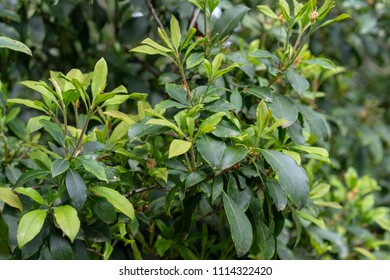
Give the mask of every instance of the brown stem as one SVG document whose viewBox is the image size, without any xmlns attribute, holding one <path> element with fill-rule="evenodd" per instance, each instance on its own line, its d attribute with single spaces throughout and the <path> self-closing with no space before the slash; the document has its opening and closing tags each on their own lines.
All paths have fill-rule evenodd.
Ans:
<svg viewBox="0 0 390 280">
<path fill-rule="evenodd" d="M 164 31 L 165 29 L 163 25 L 159 19 L 155 10 L 150 0 L 145 0 L 145 2 L 150 12 L 159 28 L 163 29 Z"/>
</svg>

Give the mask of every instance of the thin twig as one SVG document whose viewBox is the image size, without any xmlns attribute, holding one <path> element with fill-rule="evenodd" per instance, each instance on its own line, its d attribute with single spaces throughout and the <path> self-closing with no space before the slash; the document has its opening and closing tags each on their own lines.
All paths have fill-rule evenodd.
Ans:
<svg viewBox="0 0 390 280">
<path fill-rule="evenodd" d="M 196 8 L 193 12 L 191 16 L 191 21 L 190 21 L 187 29 L 190 30 L 190 29 L 195 27 L 196 24 L 201 10 L 200 8 Z"/>
<path fill-rule="evenodd" d="M 164 31 L 165 29 L 163 25 L 159 19 L 155 10 L 150 0 L 145 0 L 145 2 L 150 12 L 159 28 L 163 29 Z"/>
</svg>

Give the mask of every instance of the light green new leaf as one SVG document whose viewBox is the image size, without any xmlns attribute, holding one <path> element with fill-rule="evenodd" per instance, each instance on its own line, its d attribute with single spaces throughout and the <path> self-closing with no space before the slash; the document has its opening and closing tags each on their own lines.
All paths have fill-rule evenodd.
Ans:
<svg viewBox="0 0 390 280">
<path fill-rule="evenodd" d="M 165 126 L 170 128 L 176 132 L 179 136 L 183 136 L 184 134 L 180 128 L 173 123 L 165 119 L 150 119 L 150 120 L 146 122 L 146 125 L 154 125 Z"/>
<path fill-rule="evenodd" d="M 64 234 L 68 236 L 71 241 L 72 242 L 73 242 L 80 228 L 80 221 L 78 217 L 77 212 L 74 208 L 69 205 L 65 205 L 63 206 L 59 206 L 54 208 L 54 216 L 59 226 L 64 233 Z"/>
<path fill-rule="evenodd" d="M 100 196 L 105 198 L 120 212 L 124 214 L 130 218 L 130 219 L 134 219 L 135 215 L 133 206 L 126 197 L 122 195 L 117 191 L 116 190 L 105 187 L 93 187 L 89 189 L 95 194 L 95 195 Z"/>
<path fill-rule="evenodd" d="M 287 73 L 287 77 L 290 82 L 292 86 L 297 92 L 301 97 L 302 95 L 309 87 L 310 86 L 308 81 L 295 72 L 291 71 L 288 71 Z"/>
<path fill-rule="evenodd" d="M 248 218 L 245 214 L 227 194 L 223 191 L 223 202 L 226 214 L 230 227 L 232 238 L 236 248 L 237 256 L 240 257 L 246 254 L 249 250 L 252 245 L 253 235 L 252 226 Z"/>
<path fill-rule="evenodd" d="M 28 188 L 20 187 L 19 188 L 15 188 L 14 191 L 21 194 L 25 195 L 29 197 L 38 203 L 45 206 L 46 202 L 39 192 L 32 188 Z"/>
<path fill-rule="evenodd" d="M 79 160 L 86 170 L 92 173 L 93 174 L 100 180 L 108 182 L 107 176 L 105 171 L 104 167 L 95 160 L 90 156 L 88 156 L 83 157 L 78 157 L 77 160 Z"/>
<path fill-rule="evenodd" d="M 107 65 L 107 64 L 104 58 L 101 58 L 96 64 L 94 68 L 94 72 L 93 72 L 91 88 L 93 99 L 94 101 L 98 95 L 102 93 L 106 85 L 108 72 Z"/>
<path fill-rule="evenodd" d="M 201 135 L 203 133 L 207 133 L 212 132 L 215 128 L 216 126 L 226 114 L 225 112 L 220 112 L 215 114 L 214 114 L 203 121 L 199 127 L 199 129 L 197 133 L 197 135 Z"/>
<path fill-rule="evenodd" d="M 170 22 L 170 26 L 171 38 L 173 45 L 177 51 L 179 49 L 180 43 L 182 36 L 179 23 L 176 17 L 172 16 Z"/>
<path fill-rule="evenodd" d="M 261 150 L 262 154 L 266 160 L 271 166 L 273 170 L 279 174 L 279 179 L 278 179 L 280 187 L 284 190 L 294 204 L 300 209 L 304 207 L 307 204 L 309 192 L 310 191 L 308 178 L 306 173 L 304 169 L 297 164 L 296 161 L 289 156 L 280 152 L 272 150 Z"/>
<path fill-rule="evenodd" d="M 331 24 L 335 22 L 341 21 L 346 19 L 351 18 L 351 16 L 347 14 L 344 13 L 340 15 L 333 19 L 327 21 L 318 26 L 315 30 L 319 29 L 320 28 L 324 27 Z"/>
<path fill-rule="evenodd" d="M 31 56 L 32 56 L 32 52 L 31 51 L 26 45 L 21 42 L 4 36 L 0 36 L 0 48 L 6 48 L 21 52 L 22 52 Z"/>
<path fill-rule="evenodd" d="M 172 141 L 172 142 L 169 149 L 169 158 L 170 158 L 181 155 L 185 153 L 191 148 L 192 144 L 191 142 L 176 139 Z"/>
<path fill-rule="evenodd" d="M 258 11 L 268 17 L 270 17 L 278 20 L 280 18 L 268 7 L 270 6 L 264 5 L 259 5 L 256 7 Z"/>
<path fill-rule="evenodd" d="M 153 168 L 148 171 L 150 175 L 158 179 L 160 179 L 167 183 L 168 179 L 168 173 L 167 168 Z"/>
<path fill-rule="evenodd" d="M 29 212 L 22 216 L 20 220 L 19 225 L 17 231 L 17 240 L 19 248 L 21 248 L 26 244 L 32 240 L 36 235 L 38 235 L 42 228 L 44 224 L 45 219 L 47 215 L 47 210 L 34 210 L 30 212 Z"/>
<path fill-rule="evenodd" d="M 68 169 L 70 165 L 68 160 L 64 159 L 56 159 L 52 164 L 51 169 L 51 173 L 53 178 L 63 173 L 68 170 Z"/>
<path fill-rule="evenodd" d="M 306 146 L 300 145 L 296 145 L 292 147 L 294 149 L 304 151 L 310 154 L 315 154 L 325 158 L 329 158 L 329 154 L 327 150 L 325 148 L 319 147 Z"/>
<path fill-rule="evenodd" d="M 25 81 L 19 82 L 23 85 L 33 90 L 38 92 L 43 96 L 55 103 L 59 106 L 59 104 L 56 98 L 56 94 L 45 82 L 41 81 L 37 82 L 38 81 L 32 81 L 29 80 Z"/>
<path fill-rule="evenodd" d="M 303 63 L 311 65 L 317 65 L 325 69 L 332 70 L 336 70 L 337 66 L 330 60 L 325 58 L 311 58 L 313 59 L 306 60 L 302 60 L 301 63 Z"/>
<path fill-rule="evenodd" d="M 200 64 L 204 61 L 204 54 L 202 53 L 193 53 L 187 58 L 186 63 L 187 69 L 193 68 L 194 67 Z"/>
<path fill-rule="evenodd" d="M 18 209 L 21 211 L 23 211 L 23 206 L 19 198 L 10 188 L 6 188 L 0 187 L 0 200 L 4 202 L 10 206 Z"/>
<path fill-rule="evenodd" d="M 141 44 L 150 46 L 151 47 L 161 52 L 166 53 L 172 52 L 173 51 L 161 45 L 149 38 L 147 38 L 141 42 Z"/>
<path fill-rule="evenodd" d="M 46 107 L 42 102 L 35 100 L 23 99 L 15 98 L 14 98 L 7 99 L 8 104 L 9 103 L 21 104 L 34 109 L 45 112 L 45 113 L 47 112 Z"/>
<path fill-rule="evenodd" d="M 313 223 L 319 227 L 320 228 L 324 230 L 326 229 L 326 227 L 324 221 L 322 219 L 318 219 L 307 213 L 297 210 L 297 214 L 304 219 L 309 221 Z"/>
<path fill-rule="evenodd" d="M 30 118 L 27 124 L 26 129 L 27 133 L 30 134 L 42 128 L 44 126 L 39 122 L 43 119 L 48 120 L 48 121 L 52 118 L 48 116 L 36 116 L 38 117 L 34 117 Z"/>
</svg>

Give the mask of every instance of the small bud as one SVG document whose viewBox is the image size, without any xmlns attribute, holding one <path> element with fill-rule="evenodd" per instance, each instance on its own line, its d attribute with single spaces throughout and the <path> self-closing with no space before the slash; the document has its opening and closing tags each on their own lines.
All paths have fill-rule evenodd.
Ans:
<svg viewBox="0 0 390 280">
<path fill-rule="evenodd" d="M 146 165 L 147 169 L 152 169 L 156 167 L 157 163 L 155 159 L 149 158 L 148 160 L 147 158 Z"/>
<path fill-rule="evenodd" d="M 294 62 L 294 66 L 297 67 L 298 67 L 299 63 L 300 63 L 301 59 L 300 57 L 297 57 Z"/>
<path fill-rule="evenodd" d="M 311 22 L 315 22 L 317 19 L 319 15 L 320 14 L 316 11 L 312 11 L 314 12 L 311 12 L 310 16 L 310 20 Z"/>
<path fill-rule="evenodd" d="M 287 21 L 285 19 L 282 13 L 279 17 L 279 21 L 283 24 Z"/>
</svg>

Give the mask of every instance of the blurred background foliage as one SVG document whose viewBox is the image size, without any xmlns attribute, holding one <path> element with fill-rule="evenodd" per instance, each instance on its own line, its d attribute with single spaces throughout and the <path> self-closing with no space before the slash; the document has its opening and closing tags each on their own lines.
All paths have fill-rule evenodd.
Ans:
<svg viewBox="0 0 390 280">
<path fill-rule="evenodd" d="M 343 210 L 328 208 L 322 214 L 328 221 L 328 231 L 308 226 L 300 245 L 294 249 L 288 249 L 286 245 L 294 241 L 293 231 L 287 224 L 279 237 L 278 254 L 280 258 L 390 258 L 389 237 L 377 226 L 390 203 L 390 112 L 389 108 L 390 66 L 390 0 L 343 0 L 337 2 L 332 14 L 349 13 L 352 18 L 319 31 L 310 40 L 308 49 L 314 56 L 330 58 L 338 67 L 336 71 L 330 74 L 322 72 L 312 80 L 311 88 L 320 98 L 313 99 L 313 106 L 326 114 L 332 129 L 332 136 L 327 145 L 333 165 L 307 166 L 307 171 L 322 177 L 327 185 L 323 187 L 329 200 L 339 202 Z M 24 80 L 46 80 L 50 69 L 66 73 L 72 68 L 78 68 L 84 71 L 90 70 L 100 57 L 106 58 L 109 70 L 108 85 L 122 84 L 131 92 L 149 92 L 152 103 L 161 100 L 166 76 L 161 75 L 170 71 L 159 59 L 151 55 L 143 58 L 127 53 L 147 37 L 156 38 L 157 26 L 146 3 L 151 3 L 163 25 L 167 26 L 173 13 L 184 26 L 189 24 L 195 7 L 187 1 L 172 0 L 154 1 L 132 0 L 1 0 L 0 5 L 0 34 L 23 42 L 32 49 L 33 57 L 5 49 L 0 49 L 0 78 L 3 84 L 0 104 L 5 112 L 5 98 L 26 96 L 33 94 L 17 83 Z M 277 9 L 277 1 L 262 1 L 250 0 L 242 1 L 228 0 L 220 2 L 220 7 L 225 8 L 240 3 L 252 8 L 254 12 L 245 17 L 239 37 L 235 35 L 229 39 L 238 43 L 260 39 L 261 48 L 273 50 L 279 45 L 280 30 L 269 20 L 254 10 L 257 5 L 268 5 L 273 9 Z M 0 174 L 11 179 L 12 166 L 29 163 L 23 161 L 28 150 L 20 145 L 25 136 L 25 123 L 35 112 L 14 108 L 2 122 L 0 144 L 4 145 L 6 136 L 8 140 L 7 156 L 3 148 Z M 131 111 L 133 107 L 131 103 L 123 105 L 123 109 Z M 316 76 L 314 72 L 309 71 L 306 76 Z M 380 226 L 390 228 L 389 224 Z"/>
</svg>

